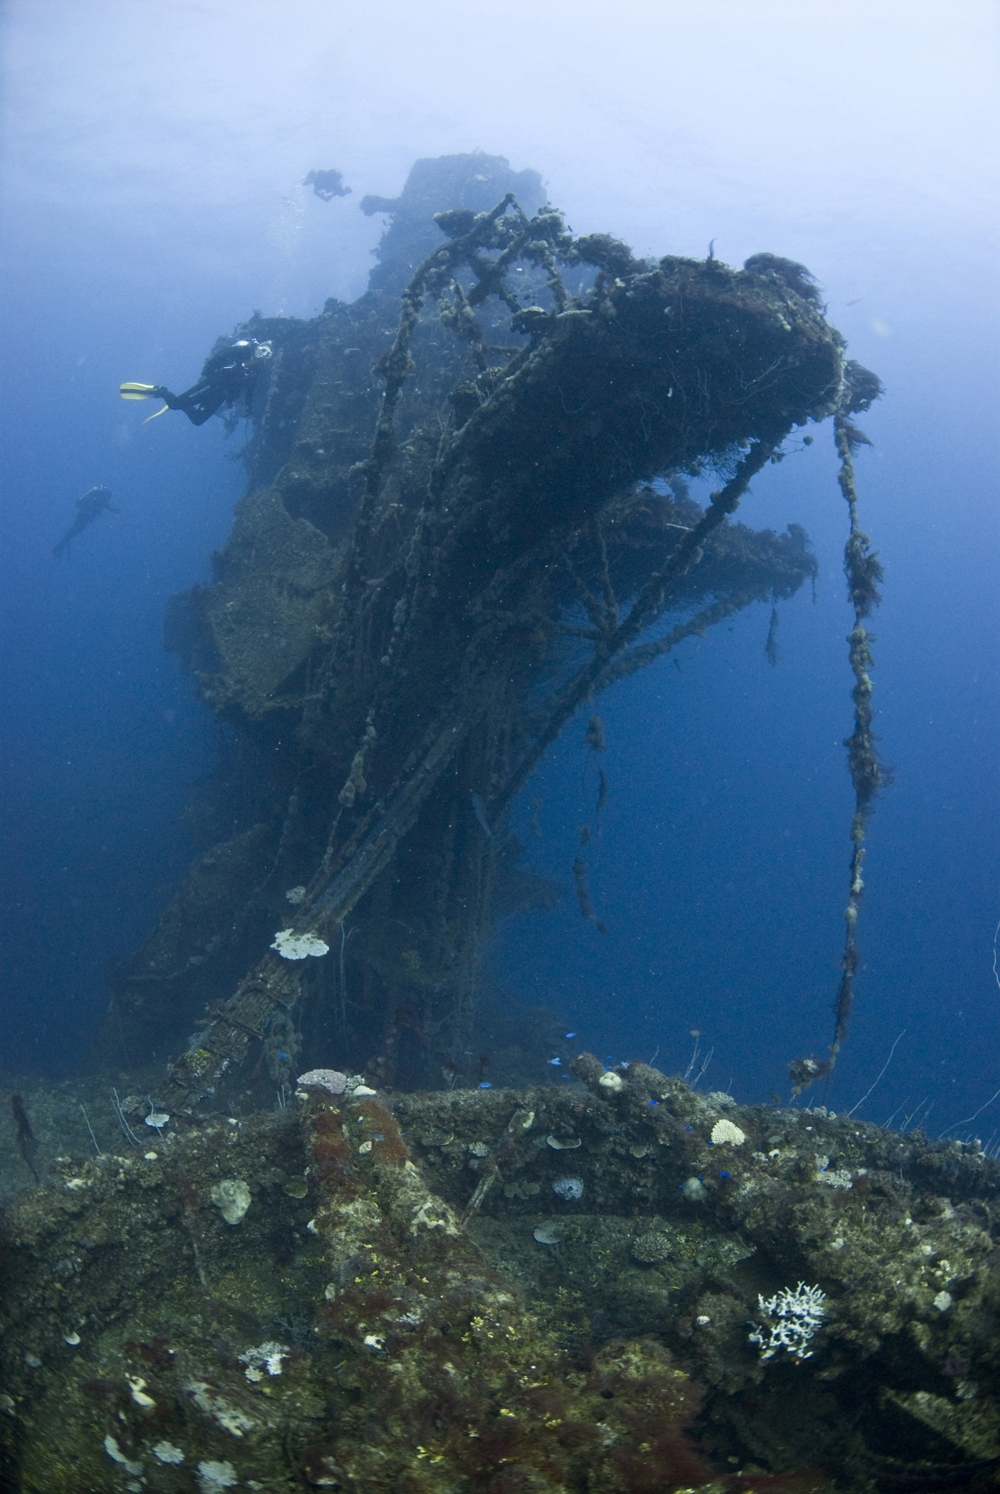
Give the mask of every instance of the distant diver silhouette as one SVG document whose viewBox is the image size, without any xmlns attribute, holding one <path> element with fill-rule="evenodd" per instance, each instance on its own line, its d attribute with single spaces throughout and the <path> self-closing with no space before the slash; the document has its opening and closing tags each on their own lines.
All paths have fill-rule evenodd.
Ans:
<svg viewBox="0 0 1000 1494">
<path fill-rule="evenodd" d="M 335 197 L 342 197 L 351 194 L 352 189 L 344 185 L 342 173 L 337 170 L 331 169 L 327 170 L 311 171 L 303 180 L 302 185 L 312 185 L 315 194 L 323 200 L 328 201 Z"/>
<path fill-rule="evenodd" d="M 144 424 L 171 409 L 180 409 L 194 425 L 200 426 L 225 405 L 233 405 L 241 395 L 251 396 L 260 366 L 272 356 L 273 348 L 269 341 L 259 342 L 255 339 L 242 339 L 226 344 L 207 358 L 197 384 L 177 396 L 163 386 L 124 381 L 120 386 L 120 396 L 127 401 L 161 397 L 165 402 Z"/>
<path fill-rule="evenodd" d="M 103 486 L 95 486 L 76 501 L 76 516 L 72 525 L 53 548 L 52 555 L 57 556 L 68 552 L 70 541 L 79 534 L 105 510 L 118 514 L 118 509 L 111 504 L 111 491 Z"/>
</svg>

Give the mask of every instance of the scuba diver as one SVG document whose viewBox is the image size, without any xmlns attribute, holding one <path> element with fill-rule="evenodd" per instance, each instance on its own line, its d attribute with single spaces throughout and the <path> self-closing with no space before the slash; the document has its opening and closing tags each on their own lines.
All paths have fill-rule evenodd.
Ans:
<svg viewBox="0 0 1000 1494">
<path fill-rule="evenodd" d="M 127 401 L 161 397 L 165 402 L 163 408 L 155 412 L 143 424 L 171 409 L 181 409 L 195 426 L 200 426 L 223 406 L 232 406 L 243 394 L 250 400 L 261 365 L 272 356 L 273 349 L 270 341 L 260 342 L 251 338 L 228 343 L 211 354 L 204 364 L 199 381 L 185 392 L 175 395 L 163 386 L 129 382 L 120 384 L 120 396 Z"/>
<path fill-rule="evenodd" d="M 338 170 L 311 170 L 301 184 L 305 186 L 312 185 L 314 193 L 324 201 L 328 201 L 335 197 L 342 197 L 351 194 L 352 189 L 344 185 L 342 173 Z"/>
<path fill-rule="evenodd" d="M 80 533 L 104 511 L 119 513 L 118 509 L 111 504 L 111 491 L 103 486 L 95 486 L 76 501 L 76 516 L 72 525 L 52 549 L 53 557 L 68 552 L 70 541 Z"/>
</svg>

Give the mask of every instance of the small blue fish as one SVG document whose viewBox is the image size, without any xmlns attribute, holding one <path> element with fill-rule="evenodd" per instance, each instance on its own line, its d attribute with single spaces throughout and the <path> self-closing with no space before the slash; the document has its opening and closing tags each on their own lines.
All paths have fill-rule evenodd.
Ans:
<svg viewBox="0 0 1000 1494">
<path fill-rule="evenodd" d="M 570 1032 L 564 1035 L 567 1040 L 573 1039 L 577 1036 L 575 1032 Z"/>
<path fill-rule="evenodd" d="M 481 1081 L 478 1087 L 482 1090 L 489 1090 L 491 1086 L 490 1082 L 486 1081 Z"/>
<path fill-rule="evenodd" d="M 561 1058 L 557 1056 L 552 1058 L 548 1062 L 550 1066 L 561 1066 Z"/>
</svg>

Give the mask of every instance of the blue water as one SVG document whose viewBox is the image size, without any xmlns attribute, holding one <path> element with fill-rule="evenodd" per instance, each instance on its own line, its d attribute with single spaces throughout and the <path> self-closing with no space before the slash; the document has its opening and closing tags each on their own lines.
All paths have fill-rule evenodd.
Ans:
<svg viewBox="0 0 1000 1494">
<path fill-rule="evenodd" d="M 356 210 L 364 192 L 395 195 L 415 157 L 482 147 L 539 170 L 576 231 L 610 230 L 642 252 L 715 253 L 733 265 L 763 248 L 807 263 L 855 357 L 881 375 L 887 395 L 860 423 L 876 445 L 857 459 L 863 521 L 886 567 L 885 600 L 875 619 L 877 731 L 896 778 L 870 823 L 857 998 L 848 1041 L 824 1099 L 838 1111 L 860 1102 L 900 1037 L 891 1064 L 859 1114 L 940 1132 L 987 1108 L 957 1135 L 1000 1133 L 1000 989 L 991 966 L 1000 902 L 997 398 L 996 171 L 988 153 L 997 118 L 996 13 L 974 2 L 946 19 L 932 8 L 841 6 L 837 31 L 786 6 L 624 7 L 611 35 L 602 7 L 583 3 L 566 23 L 517 1 L 502 39 L 485 16 L 457 35 L 448 1 L 361 18 L 327 5 L 159 4 L 20 0 L 3 20 L 7 107 L 4 173 L 2 657 L 4 1069 L 62 1075 L 77 1065 L 107 1003 L 104 965 L 140 942 L 193 853 L 181 816 L 221 739 L 160 639 L 166 597 L 206 577 L 242 489 L 241 435 L 168 417 L 142 428 L 147 408 L 118 401 L 122 378 L 187 387 L 215 339 L 253 311 L 313 316 L 327 297 L 361 294 L 382 223 Z M 568 886 L 558 911 L 519 916 L 498 937 L 495 959 L 514 998 L 548 1003 L 600 1055 L 651 1058 L 671 1072 L 712 1059 L 700 1083 L 751 1101 L 787 1093 L 786 1062 L 829 1042 L 842 936 L 852 799 L 842 742 L 852 725 L 845 638 L 850 626 L 840 559 L 846 527 L 829 433 L 757 480 L 738 517 L 757 528 L 805 524 L 821 564 L 817 589 L 781 606 L 778 667 L 764 659 L 768 610 L 754 608 L 602 698 L 609 795 L 589 857 L 592 898 L 607 935 L 580 919 L 569 874 L 582 822 L 594 825 L 595 769 L 579 720 L 554 748 L 512 815 L 532 867 Z M 106 483 L 120 512 L 101 516 L 58 562 L 49 555 L 84 491 Z M 299 184 L 309 169 L 340 167 L 354 195 L 325 204 Z"/>
</svg>

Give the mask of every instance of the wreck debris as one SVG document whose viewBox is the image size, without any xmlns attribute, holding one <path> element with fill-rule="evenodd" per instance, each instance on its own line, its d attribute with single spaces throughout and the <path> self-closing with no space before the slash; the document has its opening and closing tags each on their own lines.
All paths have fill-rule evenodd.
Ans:
<svg viewBox="0 0 1000 1494">
<path fill-rule="evenodd" d="M 863 444 L 872 444 L 850 421 L 850 414 L 869 409 L 882 392 L 880 381 L 869 371 L 850 361 L 844 369 L 844 388 L 834 422 L 835 441 L 840 462 L 838 483 L 849 510 L 850 526 L 844 554 L 844 569 L 854 613 L 854 626 L 848 638 L 850 665 L 856 682 L 850 696 L 854 703 L 854 731 L 845 741 L 856 804 L 849 835 L 852 843 L 848 900 L 844 911 L 845 937 L 841 966 L 842 974 L 834 1006 L 834 1030 L 826 1060 L 798 1059 L 789 1066 L 789 1073 L 796 1094 L 832 1071 L 843 1043 L 854 998 L 854 980 L 861 958 L 855 934 L 864 884 L 862 876 L 868 820 L 878 793 L 891 782 L 892 774 L 879 759 L 874 730 L 871 636 L 863 624 L 881 598 L 882 567 L 858 521 L 858 497 L 853 457 Z"/>
<path fill-rule="evenodd" d="M 622 1494 L 635 1487 L 735 1494 L 777 1479 L 793 1490 L 872 1489 L 890 1471 L 894 1487 L 977 1486 L 1000 1458 L 1000 1350 L 994 1241 L 1000 1204 L 1000 1165 L 973 1145 L 902 1134 L 823 1111 L 725 1105 L 644 1064 L 629 1064 L 618 1090 L 600 1086 L 601 1062 L 582 1054 L 580 1086 L 343 1098 L 316 1090 L 280 1111 L 189 1124 L 172 1141 L 169 1160 L 134 1153 L 59 1159 L 48 1181 L 6 1211 L 0 1247 L 0 1466 L 17 1471 L 18 1487 L 54 1494 L 119 1490 L 131 1463 L 154 1488 L 170 1469 L 228 1464 L 235 1484 L 281 1488 L 293 1475 L 306 1487 L 431 1491 L 504 1477 L 503 1490 L 553 1483 L 575 1494 Z M 503 1175 L 520 1186 L 490 1189 L 466 1226 L 460 1219 L 473 1171 L 497 1154 L 503 1137 Z M 548 1134 L 581 1138 L 572 1160 L 583 1195 L 567 1203 L 551 1191 L 565 1159 L 545 1145 Z M 243 1181 L 256 1202 L 234 1229 L 220 1215 L 211 1194 L 222 1180 Z M 752 1139 L 720 1161 L 708 1137 L 722 1109 Z M 51 1096 L 72 1117 L 79 1090 Z M 848 1186 L 825 1185 L 830 1170 L 848 1175 Z"/>
<path fill-rule="evenodd" d="M 298 1004 L 304 979 L 332 1005 L 355 1066 L 371 1063 L 379 1083 L 427 1072 L 430 1044 L 442 1069 L 469 1046 L 485 947 L 501 901 L 507 807 L 567 722 L 602 690 L 754 602 L 789 597 L 816 568 L 803 531 L 757 534 L 730 520 L 752 481 L 795 428 L 847 410 L 844 340 L 823 318 L 807 271 L 769 255 L 734 270 L 714 259 L 641 261 L 608 234 L 574 238 L 554 208 L 519 203 L 514 191 L 538 186 L 479 156 L 420 163 L 393 212 L 369 295 L 350 308 L 332 301 L 312 325 L 257 318 L 248 330 L 276 347 L 248 459 L 252 483 L 210 587 L 184 611 L 202 694 L 261 762 L 259 821 L 221 845 L 219 913 L 200 948 L 180 952 L 188 921 L 167 911 L 161 924 L 162 963 L 139 955 L 115 976 L 117 1013 L 125 1030 L 158 1032 L 199 1030 L 159 1091 L 171 1111 L 189 1109 L 260 1042 L 274 1009 Z M 262 934 L 290 917 L 281 887 L 303 888 L 289 936 L 341 942 L 341 963 L 287 962 Z M 711 471 L 719 482 L 703 510 L 687 495 L 683 476 Z M 579 856 L 573 879 L 587 917 L 586 869 Z M 216 1002 L 207 1022 L 197 1020 L 198 997 Z M 482 181 L 494 195 L 490 206 L 468 184 Z"/>
</svg>

